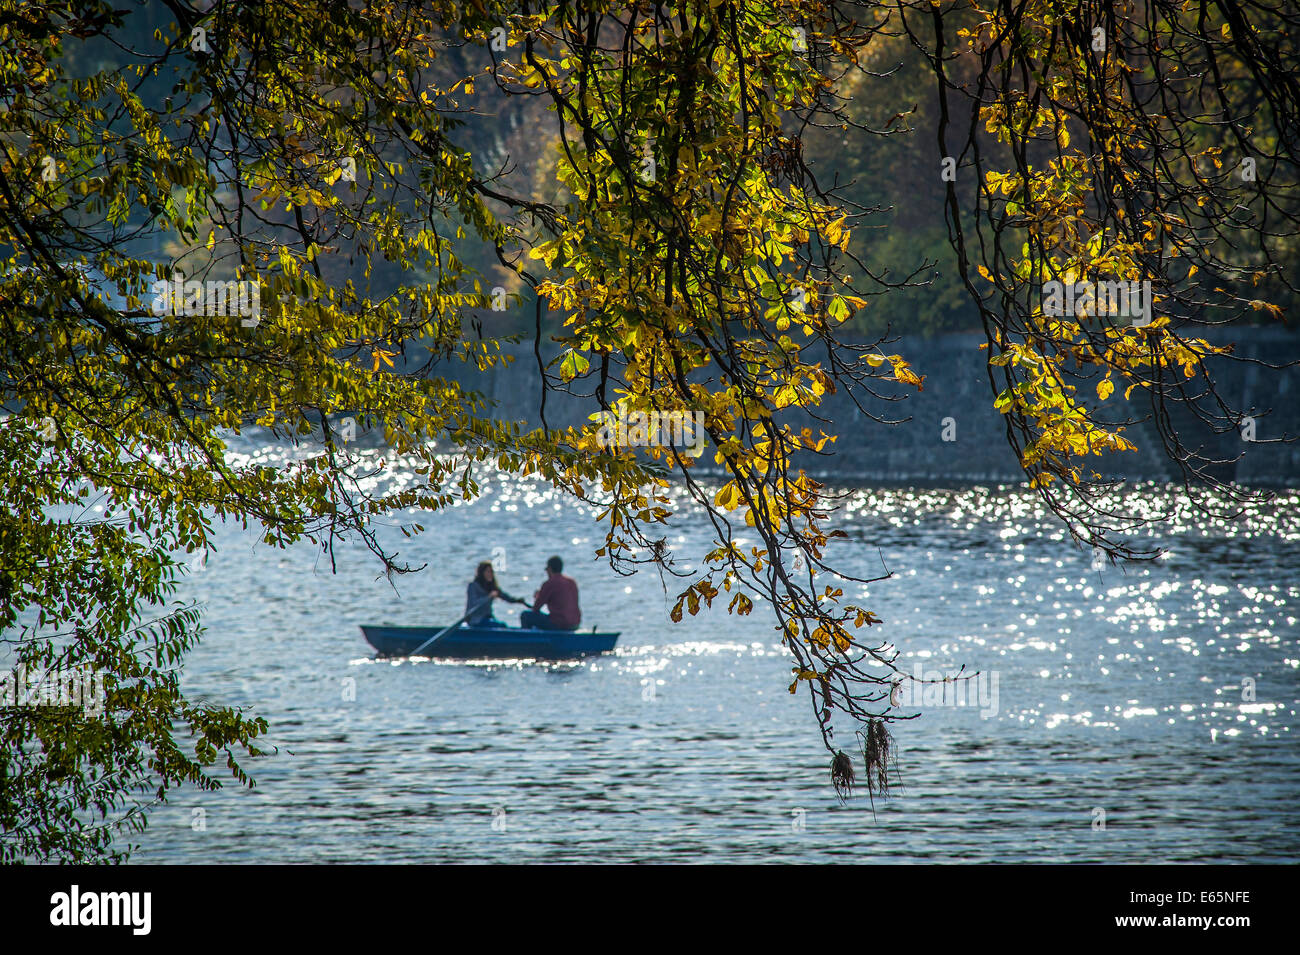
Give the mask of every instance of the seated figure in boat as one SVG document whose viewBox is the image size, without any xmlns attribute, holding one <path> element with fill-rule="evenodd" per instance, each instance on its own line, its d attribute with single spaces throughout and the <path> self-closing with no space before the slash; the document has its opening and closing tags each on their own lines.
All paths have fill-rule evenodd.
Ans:
<svg viewBox="0 0 1300 955">
<path fill-rule="evenodd" d="M 573 579 L 562 574 L 562 562 L 559 556 L 551 556 L 546 563 L 547 579 L 534 596 L 533 609 L 520 614 L 520 627 L 550 630 L 576 630 L 581 620 L 577 584 Z M 549 608 L 549 613 L 542 612 L 542 608 Z"/>
<path fill-rule="evenodd" d="M 484 627 L 503 627 L 507 625 L 494 617 L 492 603 L 494 597 L 513 602 L 524 602 L 505 593 L 497 585 L 493 566 L 490 561 L 484 561 L 478 565 L 474 579 L 467 585 L 466 622 L 469 626 Z"/>
</svg>

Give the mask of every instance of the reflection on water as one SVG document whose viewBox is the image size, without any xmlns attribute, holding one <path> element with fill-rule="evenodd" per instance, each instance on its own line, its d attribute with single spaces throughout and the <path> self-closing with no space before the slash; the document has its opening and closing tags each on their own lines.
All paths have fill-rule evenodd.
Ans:
<svg viewBox="0 0 1300 955">
<path fill-rule="evenodd" d="M 896 725 L 902 790 L 891 800 L 837 802 L 807 699 L 788 695 L 789 661 L 760 605 L 749 619 L 707 610 L 677 626 L 667 620 L 672 601 L 655 574 L 621 577 L 588 557 L 603 537 L 588 511 L 532 482 L 495 474 L 483 499 L 421 518 L 429 533 L 408 541 L 393 528 L 388 540 L 405 558 L 432 568 L 389 587 L 360 548 L 343 553 L 332 576 L 311 547 L 272 552 L 232 527 L 188 589 L 207 604 L 207 636 L 186 664 L 187 685 L 202 697 L 244 705 L 268 719 L 280 754 L 255 766 L 256 791 L 184 792 L 155 814 L 135 861 L 915 861 L 1295 861 L 1300 858 L 1300 767 L 1296 713 L 1300 688 L 1300 497 L 1293 493 L 1233 520 L 1205 518 L 1185 509 L 1162 520 L 1150 542 L 1170 550 L 1161 562 L 1097 571 L 1028 493 L 994 488 L 857 490 L 839 512 L 837 525 L 851 534 L 831 556 L 848 572 L 874 577 L 883 558 L 895 578 L 861 587 L 906 670 L 995 672 L 996 715 L 981 719 L 981 706 L 914 701 L 920 718 Z M 504 547 L 503 587 L 516 594 L 537 589 L 546 556 L 559 552 L 582 589 L 584 624 L 623 633 L 615 653 L 582 662 L 375 660 L 358 632 L 360 623 L 449 623 L 461 614 L 465 580 L 494 547 Z M 684 556 L 701 554 L 708 540 L 683 520 L 669 538 Z M 1151 514 L 1178 509 L 1171 491 L 1143 487 Z M 395 487 L 417 479 L 398 464 L 374 480 Z M 207 809 L 202 832 L 191 827 L 196 807 Z"/>
</svg>

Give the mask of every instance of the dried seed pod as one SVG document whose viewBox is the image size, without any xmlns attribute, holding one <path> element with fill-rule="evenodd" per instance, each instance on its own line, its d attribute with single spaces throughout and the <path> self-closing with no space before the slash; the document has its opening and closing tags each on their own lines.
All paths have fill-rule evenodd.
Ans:
<svg viewBox="0 0 1300 955">
<path fill-rule="evenodd" d="M 894 751 L 894 741 L 883 720 L 868 720 L 865 732 L 859 731 L 858 736 L 862 743 L 868 793 L 874 804 L 874 796 L 877 792 L 886 797 L 889 793 L 890 785 L 888 775 L 889 765 Z"/>
<path fill-rule="evenodd" d="M 855 781 L 855 771 L 852 759 L 842 751 L 838 751 L 832 760 L 831 769 L 832 781 L 838 796 L 842 800 L 846 799 L 852 792 Z"/>
</svg>

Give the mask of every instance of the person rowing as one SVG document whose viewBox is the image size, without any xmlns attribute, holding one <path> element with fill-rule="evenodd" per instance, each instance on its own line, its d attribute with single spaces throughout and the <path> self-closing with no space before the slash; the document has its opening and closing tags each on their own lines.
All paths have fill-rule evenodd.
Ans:
<svg viewBox="0 0 1300 955">
<path fill-rule="evenodd" d="M 466 624 L 475 627 L 505 627 L 506 623 L 495 618 L 493 614 L 492 602 L 494 598 L 527 605 L 527 601 L 510 595 L 501 590 L 497 583 L 493 566 L 490 561 L 483 561 L 478 565 L 474 579 L 467 585 L 466 615 Z"/>
</svg>

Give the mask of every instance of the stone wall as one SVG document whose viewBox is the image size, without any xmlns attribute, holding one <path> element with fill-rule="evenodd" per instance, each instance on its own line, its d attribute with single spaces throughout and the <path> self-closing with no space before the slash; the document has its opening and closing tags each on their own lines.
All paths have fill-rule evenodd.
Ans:
<svg viewBox="0 0 1300 955">
<path fill-rule="evenodd" d="M 806 460 L 805 466 L 812 474 L 845 481 L 937 482 L 950 481 L 1013 482 L 1024 479 L 1007 441 L 1005 418 L 993 409 L 993 393 L 980 347 L 981 333 L 952 333 L 928 339 L 905 337 L 888 349 L 906 357 L 917 374 L 926 376 L 924 390 L 882 388 L 882 397 L 861 399 L 867 415 L 843 392 L 826 398 L 821 429 L 839 436 L 827 456 Z M 1223 463 L 1216 469 L 1221 476 L 1250 485 L 1300 485 L 1300 442 L 1268 443 L 1269 439 L 1300 434 L 1300 366 L 1274 371 L 1254 362 L 1300 362 L 1300 336 L 1282 329 L 1238 328 L 1231 337 L 1237 343 L 1236 354 L 1248 361 L 1213 360 L 1209 367 L 1217 389 L 1231 407 L 1256 416 L 1254 444 L 1244 441 L 1237 429 L 1218 436 L 1188 408 L 1176 408 L 1169 422 L 1186 444 Z M 509 370 L 482 374 L 448 368 L 466 386 L 477 388 L 495 403 L 497 418 L 539 424 L 540 378 L 531 345 L 509 349 L 516 360 Z M 1148 420 L 1125 432 L 1140 451 L 1092 457 L 1093 468 L 1109 478 L 1176 480 L 1179 468 L 1164 455 L 1156 425 Z M 551 392 L 546 399 L 546 420 L 552 427 L 583 423 L 595 407 L 594 402 Z M 1140 389 L 1135 391 L 1131 405 L 1125 402 L 1120 388 L 1101 408 L 1114 408 L 1117 419 L 1126 407 L 1139 417 L 1151 416 Z M 1228 335 L 1205 334 L 1212 341 L 1227 342 Z M 892 423 L 877 423 L 868 414 Z"/>
</svg>

